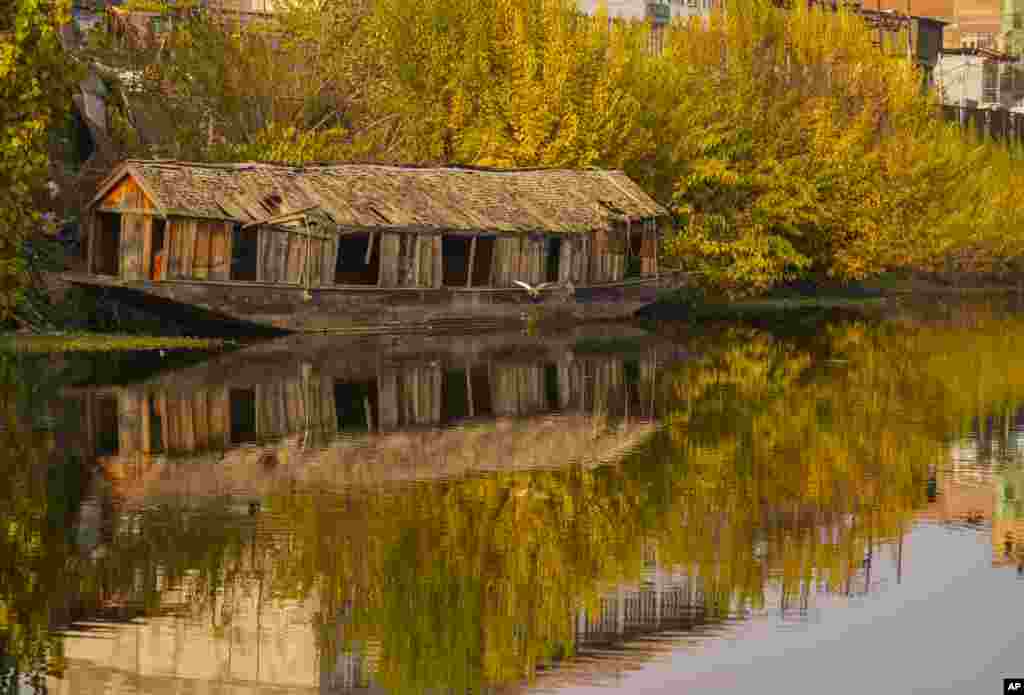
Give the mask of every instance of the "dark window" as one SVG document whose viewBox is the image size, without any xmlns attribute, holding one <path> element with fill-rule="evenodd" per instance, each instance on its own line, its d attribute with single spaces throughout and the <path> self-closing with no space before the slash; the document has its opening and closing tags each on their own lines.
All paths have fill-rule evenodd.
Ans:
<svg viewBox="0 0 1024 695">
<path fill-rule="evenodd" d="M 546 277 L 546 282 L 557 282 L 559 278 L 561 251 L 563 242 L 561 238 L 556 237 L 547 239 Z"/>
<path fill-rule="evenodd" d="M 258 230 L 254 228 L 243 230 L 240 225 L 235 225 L 232 230 L 232 254 L 230 274 L 230 279 L 241 281 L 257 281 L 258 240 Z"/>
<path fill-rule="evenodd" d="M 495 237 L 482 237 L 477 237 L 471 285 L 474 287 L 485 287 L 491 285 L 491 272 L 494 254 L 495 244 Z"/>
<path fill-rule="evenodd" d="M 372 285 L 378 285 L 380 261 L 379 251 L 380 247 L 378 235 L 362 234 L 348 234 L 338 237 L 338 253 L 335 272 L 335 284 Z M 367 252 L 372 240 L 373 244 L 368 260 Z"/>
<path fill-rule="evenodd" d="M 334 385 L 334 394 L 337 419 L 337 426 L 339 431 L 367 431 L 372 430 L 379 417 L 377 384 L 375 380 L 364 382 L 346 382 L 336 381 Z"/>
<path fill-rule="evenodd" d="M 558 367 L 556 364 L 545 365 L 545 381 L 544 381 L 547 400 L 549 409 L 554 410 L 558 410 L 560 406 Z"/>
<path fill-rule="evenodd" d="M 119 431 L 118 404 L 117 397 L 99 397 L 94 401 L 96 433 L 96 456 L 116 456 L 119 452 Z"/>
<path fill-rule="evenodd" d="M 231 389 L 229 393 L 230 411 L 231 443 L 236 444 L 255 440 L 257 435 L 256 426 L 256 408 L 255 393 L 253 389 Z"/>
<path fill-rule="evenodd" d="M 164 446 L 163 441 L 163 435 L 162 418 L 156 404 L 156 398 L 151 395 L 148 399 L 150 430 L 150 445 L 149 450 L 152 452 L 158 452 L 163 451 Z"/>
<path fill-rule="evenodd" d="M 469 385 L 466 370 L 449 370 L 444 372 L 442 379 L 441 422 L 447 423 L 470 417 L 470 413 Z"/>
<path fill-rule="evenodd" d="M 489 371 L 487 365 L 478 365 L 470 369 L 470 380 L 472 395 L 473 412 L 475 416 L 493 414 L 493 410 L 489 375 Z"/>
<path fill-rule="evenodd" d="M 119 276 L 119 263 L 121 239 L 121 215 L 116 213 L 99 213 L 95 232 L 97 236 L 94 247 L 93 272 L 97 274 Z"/>
<path fill-rule="evenodd" d="M 467 237 L 449 236 L 443 236 L 442 241 L 443 273 L 443 285 L 448 286 L 464 287 L 468 284 L 469 260 L 471 239 Z"/>
</svg>

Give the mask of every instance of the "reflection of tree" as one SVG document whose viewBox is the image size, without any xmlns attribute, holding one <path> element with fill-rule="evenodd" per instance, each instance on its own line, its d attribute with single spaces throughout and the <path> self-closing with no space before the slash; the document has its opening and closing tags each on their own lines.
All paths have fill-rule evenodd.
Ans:
<svg viewBox="0 0 1024 695">
<path fill-rule="evenodd" d="M 314 598 L 320 603 L 316 628 L 327 673 L 341 654 L 363 654 L 378 683 L 397 692 L 469 691 L 519 680 L 577 650 L 580 612 L 595 620 L 615 586 L 639 585 L 655 555 L 660 568 L 676 568 L 690 579 L 705 620 L 765 605 L 770 594 L 781 592 L 783 607 L 798 606 L 816 591 L 849 592 L 879 546 L 899 539 L 926 498 L 929 468 L 941 463 L 947 439 L 981 414 L 1006 411 L 1024 389 L 1024 367 L 1016 367 L 1024 325 L 983 311 L 933 322 L 841 323 L 813 337 L 783 338 L 764 331 L 737 328 L 694 344 L 701 354 L 664 375 L 661 411 L 669 413 L 664 427 L 616 466 L 511 471 L 332 492 L 282 489 L 264 499 L 254 515 L 245 505 L 212 500 L 201 505 L 146 507 L 113 518 L 105 555 L 85 564 L 64 555 L 39 551 L 48 503 L 46 485 L 30 474 L 28 446 L 38 448 L 37 460 L 45 460 L 46 435 L 2 440 L 18 462 L 0 485 L 24 487 L 0 490 L 0 499 L 35 499 L 0 514 L 34 530 L 4 552 L 0 605 L 28 606 L 11 621 L 46 635 L 45 597 L 56 593 L 52 577 L 76 567 L 81 595 L 141 602 L 150 613 L 168 609 L 166 587 L 187 583 L 189 602 L 209 608 L 215 631 L 230 621 L 217 597 L 257 586 L 265 600 Z M 12 561 L 35 554 L 55 569 L 28 578 L 32 564 Z"/>
<path fill-rule="evenodd" d="M 0 692 L 18 692 L 18 682 L 27 681 L 36 686 L 42 685 L 47 672 L 61 673 L 63 657 L 60 640 L 49 633 L 53 618 L 67 613 L 66 604 L 77 563 L 73 551 L 72 522 L 84 488 L 82 468 L 74 458 L 64 452 L 53 430 L 53 412 L 47 405 L 47 397 L 52 395 L 49 366 L 44 359 L 0 355 L 0 530 Z"/>
</svg>

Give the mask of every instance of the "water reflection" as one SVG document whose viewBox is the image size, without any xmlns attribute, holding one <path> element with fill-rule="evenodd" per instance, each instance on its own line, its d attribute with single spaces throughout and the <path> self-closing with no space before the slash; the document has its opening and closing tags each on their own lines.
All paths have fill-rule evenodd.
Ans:
<svg viewBox="0 0 1024 695">
<path fill-rule="evenodd" d="M 275 343 L 126 386 L 64 391 L 50 430 L 23 414 L 28 397 L 9 384 L 1 498 L 22 502 L 0 510 L 0 528 L 10 528 L 0 567 L 0 650 L 7 665 L 36 678 L 48 670 L 54 692 L 477 692 L 601 683 L 692 643 L 718 639 L 771 616 L 781 625 L 809 626 L 828 619 L 829 606 L 877 597 L 905 580 L 904 539 L 916 524 L 941 524 L 991 542 L 995 567 L 1017 567 L 1021 559 L 1024 458 L 1017 452 L 1024 370 L 1014 363 L 1024 340 L 1024 321 L 998 311 L 970 308 L 937 320 L 834 321 L 796 336 L 737 326 L 665 342 L 647 338 L 587 349 L 570 337 L 541 343 L 515 338 L 403 346 Z"/>
</svg>

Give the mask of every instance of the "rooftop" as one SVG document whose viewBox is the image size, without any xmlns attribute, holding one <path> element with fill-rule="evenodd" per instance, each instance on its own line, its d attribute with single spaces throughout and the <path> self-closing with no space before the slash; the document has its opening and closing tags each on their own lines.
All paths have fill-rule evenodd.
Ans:
<svg viewBox="0 0 1024 695">
<path fill-rule="evenodd" d="M 301 166 L 259 163 L 211 164 L 161 160 L 128 160 L 114 170 L 102 185 L 93 205 L 126 175 L 132 175 L 161 214 L 235 220 L 241 223 L 251 223 L 316 207 L 340 227 L 440 229 L 475 231 L 529 231 L 572 232 L 608 228 L 615 220 L 636 220 L 667 215 L 666 211 L 620 170 L 519 169 L 504 170 L 464 167 L 426 167 L 358 164 L 320 164 Z"/>
</svg>

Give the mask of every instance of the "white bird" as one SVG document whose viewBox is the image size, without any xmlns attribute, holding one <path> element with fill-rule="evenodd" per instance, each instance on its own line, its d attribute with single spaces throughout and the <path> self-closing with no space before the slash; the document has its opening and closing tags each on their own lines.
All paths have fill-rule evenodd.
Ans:
<svg viewBox="0 0 1024 695">
<path fill-rule="evenodd" d="M 542 283 L 534 287 L 524 282 L 517 280 L 513 283 L 523 288 L 529 295 L 532 299 L 536 299 L 540 297 L 540 291 L 554 284 L 549 282 Z"/>
</svg>

